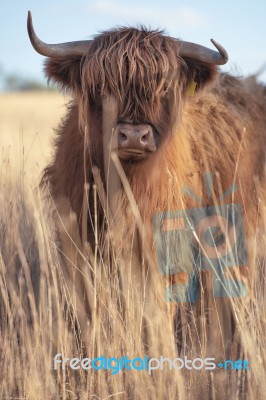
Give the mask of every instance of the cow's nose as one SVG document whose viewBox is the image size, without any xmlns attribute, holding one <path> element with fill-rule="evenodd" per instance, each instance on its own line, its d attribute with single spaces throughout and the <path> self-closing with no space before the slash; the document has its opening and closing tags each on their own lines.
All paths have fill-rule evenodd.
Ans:
<svg viewBox="0 0 266 400">
<path fill-rule="evenodd" d="M 151 127 L 146 127 L 142 128 L 134 127 L 131 128 L 127 127 L 123 127 L 121 126 L 119 130 L 118 137 L 118 139 L 119 147 L 125 149 L 147 150 L 154 141 L 152 129 Z"/>
</svg>

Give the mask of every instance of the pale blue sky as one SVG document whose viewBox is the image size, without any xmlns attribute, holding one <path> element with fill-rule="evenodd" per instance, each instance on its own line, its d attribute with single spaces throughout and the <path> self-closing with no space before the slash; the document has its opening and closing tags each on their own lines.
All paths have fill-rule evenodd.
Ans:
<svg viewBox="0 0 266 400">
<path fill-rule="evenodd" d="M 216 1 L 206 0 L 156 0 L 143 2 L 138 0 L 133 1 L 113 0 L 50 0 L 40 1 L 2 0 L 0 7 L 0 66 L 6 72 L 20 73 L 25 76 L 44 80 L 42 72 L 43 57 L 37 54 L 31 46 L 27 36 L 26 25 L 27 11 L 32 10 L 34 25 L 37 33 L 41 39 L 47 42 L 60 42 L 90 38 L 99 31 L 119 25 L 129 25 L 144 24 L 153 28 L 163 28 L 172 36 L 212 47 L 209 38 L 213 38 L 224 46 L 228 52 L 230 61 L 222 70 L 229 71 L 236 71 L 241 74 L 248 74 L 255 73 L 266 61 L 266 1 L 258 0 L 249 1 L 233 0 Z M 266 82 L 266 69 L 260 78 Z"/>
</svg>

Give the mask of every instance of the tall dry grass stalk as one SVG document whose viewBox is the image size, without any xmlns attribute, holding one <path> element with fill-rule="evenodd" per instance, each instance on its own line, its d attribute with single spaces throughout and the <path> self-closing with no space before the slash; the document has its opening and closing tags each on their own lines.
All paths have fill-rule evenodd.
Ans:
<svg viewBox="0 0 266 400">
<path fill-rule="evenodd" d="M 0 98 L 1 121 L 0 230 L 0 349 L 0 399 L 105 399 L 109 398 L 132 399 L 263 399 L 266 391 L 266 374 L 265 260 L 255 255 L 265 252 L 265 236 L 250 263 L 256 271 L 252 293 L 246 301 L 230 298 L 230 308 L 233 312 L 238 340 L 233 354 L 250 362 L 250 371 L 196 371 L 156 370 L 150 375 L 145 371 L 124 370 L 115 375 L 109 370 L 92 371 L 74 370 L 68 367 L 64 370 L 53 370 L 53 357 L 59 352 L 65 357 L 92 358 L 102 356 L 109 358 L 127 356 L 131 358 L 144 356 L 177 358 L 178 352 L 174 335 L 182 337 L 184 341 L 180 356 L 186 356 L 185 340 L 199 342 L 202 358 L 206 355 L 207 332 L 205 319 L 193 323 L 193 309 L 188 306 L 178 308 L 179 322 L 177 335 L 172 317 L 173 309 L 171 304 L 158 301 L 162 288 L 160 284 L 150 293 L 145 266 L 137 271 L 135 267 L 135 241 L 133 237 L 131 250 L 125 258 L 113 251 L 116 239 L 113 228 L 106 219 L 107 230 L 95 229 L 95 250 L 90 249 L 84 232 L 80 239 L 77 234 L 77 223 L 75 215 L 58 216 L 57 211 L 48 193 L 41 193 L 37 185 L 39 173 L 49 158 L 48 132 L 61 112 L 59 105 L 62 100 L 53 95 L 20 95 Z M 84 212 L 89 191 L 93 192 L 97 203 L 96 190 L 108 216 L 107 200 L 96 168 L 94 172 L 96 186 L 84 188 Z M 141 222 L 126 179 L 117 159 L 113 159 L 122 183 L 127 193 L 141 233 Z M 59 218 L 59 230 L 69 246 L 62 247 L 58 238 L 58 226 L 54 222 Z M 214 315 L 220 306 L 214 302 L 210 306 Z M 62 257 L 63 250 L 68 264 L 67 274 Z M 211 334 L 219 336 L 218 327 L 214 326 Z M 141 274 L 143 286 L 139 287 L 137 273 Z M 97 214 L 91 216 L 97 228 Z M 47 109 L 54 110 L 54 116 L 47 114 Z M 104 250 L 100 247 L 105 234 Z M 260 241 L 255 237 L 254 246 Z M 200 325 L 203 332 L 197 331 Z"/>
</svg>

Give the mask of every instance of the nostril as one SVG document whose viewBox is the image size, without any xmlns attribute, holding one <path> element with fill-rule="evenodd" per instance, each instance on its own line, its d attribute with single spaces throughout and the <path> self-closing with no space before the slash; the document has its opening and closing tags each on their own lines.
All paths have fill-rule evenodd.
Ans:
<svg viewBox="0 0 266 400">
<path fill-rule="evenodd" d="M 128 139 L 127 135 L 121 132 L 120 131 L 119 137 L 120 143 L 123 143 L 127 141 Z"/>
<path fill-rule="evenodd" d="M 140 141 L 141 143 L 146 144 L 148 143 L 149 139 L 149 133 L 146 134 L 145 133 L 142 137 L 141 135 Z"/>
</svg>

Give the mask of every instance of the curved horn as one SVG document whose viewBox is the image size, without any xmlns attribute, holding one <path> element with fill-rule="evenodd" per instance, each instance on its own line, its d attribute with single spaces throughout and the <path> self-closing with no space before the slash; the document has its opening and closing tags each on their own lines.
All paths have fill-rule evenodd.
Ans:
<svg viewBox="0 0 266 400">
<path fill-rule="evenodd" d="M 41 41 L 37 36 L 34 30 L 32 22 L 32 16 L 30 11 L 28 11 L 28 15 L 27 24 L 28 34 L 33 47 L 38 53 L 44 56 L 51 57 L 79 56 L 83 56 L 90 46 L 91 40 L 69 42 L 57 44 L 48 44 Z"/>
<path fill-rule="evenodd" d="M 225 49 L 218 43 L 212 38 L 211 41 L 218 50 L 218 52 L 197 44 L 183 41 L 180 41 L 179 54 L 180 57 L 187 57 L 199 60 L 200 61 L 211 64 L 222 65 L 226 64 L 228 60 L 228 55 Z"/>
</svg>

